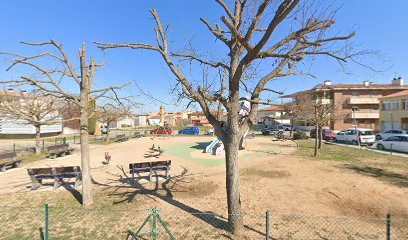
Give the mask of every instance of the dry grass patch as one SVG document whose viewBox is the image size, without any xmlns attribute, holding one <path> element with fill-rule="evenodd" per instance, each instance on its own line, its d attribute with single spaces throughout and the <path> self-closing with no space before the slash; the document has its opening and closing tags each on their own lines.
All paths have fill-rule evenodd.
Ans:
<svg viewBox="0 0 408 240">
<path fill-rule="evenodd" d="M 265 170 L 254 168 L 247 168 L 242 171 L 242 174 L 245 178 L 245 176 L 250 177 L 256 177 L 273 179 L 278 178 L 283 178 L 291 176 L 289 175 L 291 174 L 287 171 L 281 170 Z"/>
</svg>

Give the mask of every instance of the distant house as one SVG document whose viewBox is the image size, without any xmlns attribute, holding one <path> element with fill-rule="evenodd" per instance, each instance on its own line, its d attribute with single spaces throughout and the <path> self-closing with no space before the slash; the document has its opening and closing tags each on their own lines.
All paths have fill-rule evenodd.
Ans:
<svg viewBox="0 0 408 240">
<path fill-rule="evenodd" d="M 149 117 L 148 120 L 148 124 L 152 126 L 159 126 L 160 124 L 160 117 L 158 116 L 152 116 L 154 117 Z"/>
<path fill-rule="evenodd" d="M 139 115 L 134 115 L 134 126 L 137 127 L 142 127 L 147 126 L 148 122 L 148 115 L 146 114 L 137 114 Z"/>
<path fill-rule="evenodd" d="M 188 114 L 188 118 L 193 125 L 201 125 L 206 126 L 210 125 L 210 124 L 207 118 L 203 112 L 193 112 Z"/>
<path fill-rule="evenodd" d="M 408 90 L 407 90 L 392 94 L 379 98 L 380 102 L 380 115 L 381 129 L 382 131 L 393 130 L 403 130 L 408 129 Z"/>
<path fill-rule="evenodd" d="M 280 105 L 274 105 L 269 107 L 258 110 L 257 115 L 257 120 L 256 120 L 258 124 L 274 125 L 283 124 L 290 124 L 290 120 L 284 108 Z"/>
<path fill-rule="evenodd" d="M 6 115 L 7 114 L 0 114 L 0 135 L 35 135 L 35 127 L 24 120 L 16 119 Z M 23 100 L 21 97 L 21 93 L 12 91 L 0 91 L 0 101 L 4 101 L 6 99 L 10 100 L 11 97 L 16 103 L 16 107 L 18 107 L 17 104 L 24 104 Z M 45 125 L 40 127 L 41 134 L 58 134 L 62 132 L 62 117 L 60 122 L 50 125 Z"/>
</svg>

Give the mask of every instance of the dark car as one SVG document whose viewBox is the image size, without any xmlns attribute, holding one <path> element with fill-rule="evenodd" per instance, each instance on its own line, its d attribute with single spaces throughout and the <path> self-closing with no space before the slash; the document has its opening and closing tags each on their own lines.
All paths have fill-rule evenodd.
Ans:
<svg viewBox="0 0 408 240">
<path fill-rule="evenodd" d="M 283 131 L 286 129 L 283 126 L 279 125 L 271 125 L 273 126 L 269 126 L 262 129 L 261 131 L 263 135 L 268 135 L 272 133 L 273 132 Z"/>
<path fill-rule="evenodd" d="M 334 132 L 330 130 L 326 129 L 323 129 L 322 132 L 322 138 L 325 140 L 331 140 L 333 138 L 334 134 Z M 310 138 L 316 138 L 316 129 L 312 129 L 310 132 Z"/>
<path fill-rule="evenodd" d="M 151 134 L 172 134 L 172 129 L 168 127 L 160 127 L 156 129 L 150 131 Z"/>
<path fill-rule="evenodd" d="M 199 134 L 199 130 L 198 127 L 190 126 L 192 127 L 188 127 L 184 129 L 178 131 L 178 134 L 188 134 L 195 135 Z"/>
</svg>

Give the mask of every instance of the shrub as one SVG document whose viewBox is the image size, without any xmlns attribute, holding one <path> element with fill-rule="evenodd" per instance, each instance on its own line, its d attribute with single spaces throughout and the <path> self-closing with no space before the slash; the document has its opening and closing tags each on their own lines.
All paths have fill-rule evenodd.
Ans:
<svg viewBox="0 0 408 240">
<path fill-rule="evenodd" d="M 299 131 L 297 131 L 293 133 L 293 140 L 301 140 L 308 139 L 309 137 L 305 132 Z"/>
</svg>

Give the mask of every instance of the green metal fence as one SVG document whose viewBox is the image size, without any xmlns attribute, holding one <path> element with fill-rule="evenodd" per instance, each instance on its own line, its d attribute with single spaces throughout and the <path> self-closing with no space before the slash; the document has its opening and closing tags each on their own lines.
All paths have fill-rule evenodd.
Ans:
<svg viewBox="0 0 408 240">
<path fill-rule="evenodd" d="M 243 214 L 244 227 L 240 235 L 232 235 L 229 231 L 227 216 L 209 212 L 190 212 L 185 209 L 175 207 L 169 208 L 160 208 L 140 209 L 109 207 L 101 208 L 60 207 L 46 204 L 42 207 L 34 208 L 0 206 L 0 221 L 2 225 L 0 239 L 140 239 L 229 239 L 362 239 L 408 239 L 408 219 L 393 218 L 388 214 L 382 218 L 356 218 L 344 217 L 310 216 L 294 214 L 281 214 L 267 211 L 261 214 Z"/>
</svg>

